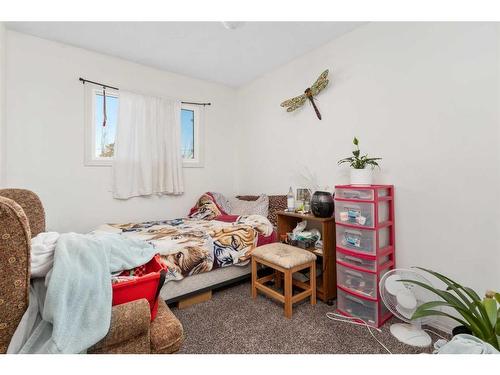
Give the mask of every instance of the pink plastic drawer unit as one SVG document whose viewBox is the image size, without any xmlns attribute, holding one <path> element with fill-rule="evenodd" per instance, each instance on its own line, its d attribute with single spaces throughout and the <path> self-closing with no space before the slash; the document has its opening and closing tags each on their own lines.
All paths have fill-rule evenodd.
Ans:
<svg viewBox="0 0 500 375">
<path fill-rule="evenodd" d="M 381 326 L 391 315 L 383 303 L 380 303 L 357 296 L 347 292 L 339 288 L 337 296 L 338 299 L 337 304 L 337 308 L 339 312 L 349 316 L 356 317 L 361 319 L 368 324 L 377 327 Z"/>
<path fill-rule="evenodd" d="M 390 185 L 375 185 L 363 186 L 344 185 L 336 186 L 335 205 L 336 231 L 336 250 L 338 301 L 337 307 L 340 312 L 350 316 L 359 318 L 371 325 L 378 326 L 382 325 L 391 315 L 381 300 L 378 285 L 383 274 L 395 266 L 394 195 L 394 187 Z"/>
<path fill-rule="evenodd" d="M 377 249 L 384 249 L 390 245 L 390 228 L 386 227 L 375 230 L 368 230 L 347 226 L 337 225 L 336 230 L 336 243 L 338 247 L 365 254 L 376 255 Z M 378 237 L 378 247 L 377 244 L 377 235 Z"/>
<path fill-rule="evenodd" d="M 368 256 L 363 256 L 359 254 L 349 252 L 339 248 L 337 248 L 336 255 L 337 263 L 351 268 L 375 273 L 377 270 L 377 265 L 382 269 L 389 267 L 393 265 L 390 255 L 381 256 L 377 258 L 372 257 Z"/>
</svg>

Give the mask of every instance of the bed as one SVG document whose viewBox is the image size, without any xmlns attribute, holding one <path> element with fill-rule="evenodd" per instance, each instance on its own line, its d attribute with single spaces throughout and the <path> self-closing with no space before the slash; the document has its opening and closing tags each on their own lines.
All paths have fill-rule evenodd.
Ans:
<svg viewBox="0 0 500 375">
<path fill-rule="evenodd" d="M 248 278 L 251 272 L 249 262 L 252 250 L 257 246 L 276 241 L 276 233 L 275 229 L 277 218 L 276 213 L 286 207 L 286 196 L 277 195 L 269 197 L 269 208 L 267 218 L 257 215 L 236 216 L 227 214 L 211 193 L 205 193 L 197 202 L 186 218 L 138 223 L 104 224 L 95 230 L 99 232 L 120 233 L 128 237 L 147 241 L 156 247 L 168 269 L 165 283 L 159 295 L 168 303 L 173 303 L 203 292 L 221 287 Z M 243 200 L 256 200 L 259 196 L 238 196 Z"/>
</svg>

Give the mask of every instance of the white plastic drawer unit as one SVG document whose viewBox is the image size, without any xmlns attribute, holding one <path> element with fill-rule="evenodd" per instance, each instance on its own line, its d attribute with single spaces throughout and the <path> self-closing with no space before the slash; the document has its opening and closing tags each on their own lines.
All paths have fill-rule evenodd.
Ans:
<svg viewBox="0 0 500 375">
<path fill-rule="evenodd" d="M 335 197 L 341 199 L 364 200 L 374 201 L 374 194 L 377 194 L 379 198 L 383 197 L 387 197 L 389 194 L 389 189 L 367 189 L 345 188 L 335 188 Z"/>
<path fill-rule="evenodd" d="M 377 260 L 373 259 L 366 259 L 353 255 L 347 254 L 337 250 L 336 257 L 337 261 L 342 262 L 342 263 L 374 272 L 377 270 Z M 378 264 L 383 265 L 390 261 L 390 257 L 387 255 L 378 257 Z"/>
<path fill-rule="evenodd" d="M 369 273 L 360 271 L 343 266 L 341 264 L 337 264 L 337 284 L 345 288 L 362 295 L 376 299 L 377 297 L 377 275 L 373 273 Z"/>
<path fill-rule="evenodd" d="M 376 255 L 377 251 L 376 236 L 377 232 L 379 236 L 379 249 L 382 249 L 390 245 L 390 231 L 388 227 L 382 228 L 375 230 L 367 230 L 337 225 L 336 228 L 336 242 L 338 247 L 357 252 L 372 255 Z"/>
<path fill-rule="evenodd" d="M 345 292 L 338 288 L 337 302 L 337 306 L 339 310 L 352 316 L 359 318 L 363 320 L 367 323 L 371 325 L 378 325 L 378 319 L 377 302 L 363 299 Z"/>
<path fill-rule="evenodd" d="M 343 223 L 363 227 L 373 227 L 377 224 L 382 223 L 389 220 L 390 215 L 389 212 L 389 201 L 382 201 L 378 203 L 378 223 L 375 222 L 375 203 L 349 201 L 335 200 L 335 217 L 337 223 Z"/>
</svg>

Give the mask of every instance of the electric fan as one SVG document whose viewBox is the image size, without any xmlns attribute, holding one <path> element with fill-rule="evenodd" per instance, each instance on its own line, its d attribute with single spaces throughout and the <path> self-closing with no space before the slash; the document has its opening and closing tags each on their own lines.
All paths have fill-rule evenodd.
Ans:
<svg viewBox="0 0 500 375">
<path fill-rule="evenodd" d="M 424 303 L 429 301 L 431 296 L 431 292 L 424 288 L 415 284 L 407 282 L 403 282 L 400 280 L 414 280 L 431 285 L 429 281 L 415 271 L 407 269 L 393 269 L 384 274 L 379 283 L 380 295 L 385 305 L 395 316 L 410 324 L 398 323 L 392 324 L 390 328 L 391 334 L 401 342 L 413 346 L 422 347 L 426 347 L 430 345 L 432 341 L 430 336 L 420 326 L 425 323 L 423 319 L 410 320 L 412 316 L 418 307 Z"/>
</svg>

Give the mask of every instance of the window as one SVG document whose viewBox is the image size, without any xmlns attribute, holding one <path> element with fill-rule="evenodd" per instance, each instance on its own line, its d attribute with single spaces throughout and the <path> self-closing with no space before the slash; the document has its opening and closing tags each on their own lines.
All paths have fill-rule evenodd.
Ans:
<svg viewBox="0 0 500 375">
<path fill-rule="evenodd" d="M 183 159 L 190 160 L 195 159 L 195 127 L 194 123 L 195 117 L 194 111 L 190 109 L 181 109 L 181 151 Z"/>
<path fill-rule="evenodd" d="M 201 110 L 199 106 L 193 105 L 183 104 L 181 111 L 181 152 L 183 159 L 183 167 L 202 167 L 203 164 L 202 131 L 200 124 L 201 120 Z"/>
<path fill-rule="evenodd" d="M 114 155 L 114 147 L 116 134 L 118 113 L 118 107 L 119 101 L 117 92 L 106 89 L 106 124 L 103 126 L 104 113 L 103 108 L 104 94 L 102 89 L 89 88 L 87 96 L 87 108 L 86 110 L 88 118 L 87 122 L 86 151 L 85 164 L 92 166 L 107 166 L 111 165 Z"/>
<path fill-rule="evenodd" d="M 106 125 L 103 127 L 103 120 L 104 116 L 103 105 L 104 95 L 102 89 L 86 85 L 86 134 L 85 157 L 85 165 L 90 166 L 110 166 L 113 160 L 116 131 L 118 124 L 118 111 L 119 101 L 118 92 L 108 89 L 106 91 Z M 199 106 L 193 105 L 183 104 L 181 111 L 181 151 L 184 167 L 202 167 L 203 163 L 202 130 L 200 126 L 201 118 L 201 111 Z"/>
</svg>

